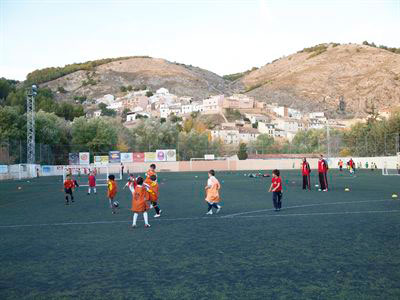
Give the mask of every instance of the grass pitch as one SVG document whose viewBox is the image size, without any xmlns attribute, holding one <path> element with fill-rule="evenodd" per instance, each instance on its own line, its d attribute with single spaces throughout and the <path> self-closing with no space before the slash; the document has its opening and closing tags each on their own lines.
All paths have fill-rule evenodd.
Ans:
<svg viewBox="0 0 400 300">
<path fill-rule="evenodd" d="M 160 219 L 153 219 L 154 211 L 150 212 L 151 229 L 144 229 L 142 220 L 136 230 L 129 229 L 133 217 L 129 210 L 131 198 L 128 190 L 122 190 L 124 182 L 119 182 L 119 192 L 117 198 L 121 205 L 120 213 L 112 215 L 106 199 L 104 187 L 99 187 L 97 195 L 86 196 L 86 188 L 79 188 L 75 194 L 76 201 L 73 205 L 65 206 L 61 178 L 42 178 L 30 180 L 0 182 L 0 299 L 24 299 L 33 298 L 64 299 L 68 298 L 97 299 L 332 299 L 399 299 L 400 293 L 400 201 L 391 199 L 393 193 L 400 194 L 400 177 L 381 176 L 378 172 L 360 171 L 353 178 L 346 172 L 330 171 L 330 192 L 318 192 L 314 186 L 317 182 L 314 171 L 312 178 L 313 191 L 301 190 L 301 177 L 297 171 L 283 171 L 284 194 L 282 212 L 273 212 L 271 195 L 267 191 L 271 178 L 248 178 L 242 174 L 249 172 L 218 172 L 217 176 L 222 184 L 223 209 L 219 215 L 205 216 L 204 189 L 207 173 L 163 173 L 159 175 L 162 215 Z"/>
</svg>

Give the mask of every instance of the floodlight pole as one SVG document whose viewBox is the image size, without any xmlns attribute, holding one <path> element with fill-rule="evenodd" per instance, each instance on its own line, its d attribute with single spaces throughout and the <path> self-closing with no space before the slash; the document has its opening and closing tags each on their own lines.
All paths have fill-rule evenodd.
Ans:
<svg viewBox="0 0 400 300">
<path fill-rule="evenodd" d="M 37 94 L 37 86 L 33 84 L 30 91 L 28 91 L 27 98 L 27 163 L 30 164 L 34 164 L 35 162 L 35 97 Z"/>
</svg>

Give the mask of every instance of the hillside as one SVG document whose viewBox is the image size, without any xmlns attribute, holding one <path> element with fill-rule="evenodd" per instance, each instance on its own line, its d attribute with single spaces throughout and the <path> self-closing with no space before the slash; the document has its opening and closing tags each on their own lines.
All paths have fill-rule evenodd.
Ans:
<svg viewBox="0 0 400 300">
<path fill-rule="evenodd" d="M 344 114 L 348 116 L 365 116 L 365 106 L 374 104 L 376 108 L 381 109 L 393 106 L 400 105 L 400 55 L 389 51 L 365 45 L 349 44 L 345 45 L 331 44 L 322 44 L 277 60 L 245 75 L 234 82 L 235 88 L 250 95 L 268 102 L 277 102 L 304 110 L 322 110 L 333 116 L 339 115 L 339 98 L 343 97 L 345 106 Z"/>
<path fill-rule="evenodd" d="M 191 96 L 198 99 L 201 99 L 212 95 L 230 92 L 230 87 L 228 82 L 224 79 L 216 74 L 206 70 L 199 68 L 171 62 L 163 59 L 144 57 L 135 57 L 118 61 L 114 61 L 94 67 L 90 70 L 80 70 L 69 74 L 48 82 L 41 84 L 42 87 L 48 87 L 55 91 L 60 88 L 63 92 L 58 94 L 58 98 L 62 100 L 71 99 L 75 96 L 85 96 L 89 98 L 95 98 L 103 96 L 105 94 L 117 94 L 120 90 L 121 86 L 127 86 L 138 87 L 145 86 L 154 91 L 162 86 L 169 89 L 171 93 L 182 96 Z"/>
</svg>

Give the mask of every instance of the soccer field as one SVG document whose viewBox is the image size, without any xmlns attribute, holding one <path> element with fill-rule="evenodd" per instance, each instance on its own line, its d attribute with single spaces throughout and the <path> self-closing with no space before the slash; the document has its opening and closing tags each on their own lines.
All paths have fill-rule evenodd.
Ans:
<svg viewBox="0 0 400 300">
<path fill-rule="evenodd" d="M 400 295 L 400 200 L 391 199 L 392 192 L 400 195 L 400 176 L 386 176 L 368 170 L 358 172 L 353 178 L 346 172 L 331 171 L 329 175 L 331 189 L 328 193 L 301 190 L 301 177 L 298 171 L 281 171 L 284 187 L 283 208 L 279 213 L 273 210 L 271 194 L 267 192 L 271 178 L 250 178 L 242 175 L 249 172 L 216 172 L 222 186 L 223 209 L 216 215 L 206 216 L 206 205 L 204 201 L 204 188 L 208 173 L 159 173 L 160 205 L 163 211 L 161 219 L 153 219 L 154 211 L 149 212 L 151 228 L 144 229 L 142 215 L 137 229 L 131 229 L 130 194 L 120 180 L 117 199 L 122 204 L 118 214 L 112 216 L 105 194 L 105 187 L 99 187 L 97 195 L 86 196 L 87 188 L 78 188 L 74 205 L 64 206 L 61 177 L 0 182 L 0 299 L 42 298 L 131 299 L 325 299 L 398 299 Z M 317 183 L 313 171 L 312 186 Z M 349 187 L 351 192 L 344 192 L 345 187 Z"/>
</svg>

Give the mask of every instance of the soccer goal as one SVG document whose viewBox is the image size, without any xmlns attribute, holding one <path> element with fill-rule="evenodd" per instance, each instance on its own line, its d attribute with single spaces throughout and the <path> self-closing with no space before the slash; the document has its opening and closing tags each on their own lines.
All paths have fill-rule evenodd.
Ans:
<svg viewBox="0 0 400 300">
<path fill-rule="evenodd" d="M 397 154 L 397 159 L 395 160 L 385 161 L 383 162 L 382 171 L 382 175 L 387 176 L 400 176 L 400 152 L 398 153 Z"/>
<path fill-rule="evenodd" d="M 112 172 L 109 167 L 110 166 L 104 165 L 89 165 L 85 166 L 81 165 L 68 165 L 63 167 L 63 180 L 65 180 L 67 175 L 71 175 L 75 181 L 76 180 L 79 185 L 84 187 L 88 185 L 88 178 L 90 173 L 94 173 L 96 180 L 96 186 L 106 186 L 107 184 L 108 176 L 112 174 L 115 176 L 115 180 L 122 180 L 122 176 L 121 172 Z"/>
</svg>

